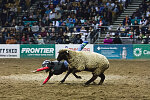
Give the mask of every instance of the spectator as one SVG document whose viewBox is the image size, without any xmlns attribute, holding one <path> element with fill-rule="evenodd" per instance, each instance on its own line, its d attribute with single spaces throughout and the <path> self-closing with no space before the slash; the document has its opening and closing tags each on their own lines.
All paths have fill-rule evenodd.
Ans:
<svg viewBox="0 0 150 100">
<path fill-rule="evenodd" d="M 61 19 L 61 12 L 60 14 L 57 10 L 55 16 L 56 21 L 57 21 Z"/>
<path fill-rule="evenodd" d="M 38 44 L 45 44 L 43 39 L 40 34 L 39 36 L 38 34 L 38 39 L 37 40 Z"/>
<path fill-rule="evenodd" d="M 135 20 L 133 26 L 134 24 L 134 31 L 136 32 L 136 36 L 137 35 L 141 34 L 139 32 L 139 25 L 137 21 L 138 20 Z"/>
<path fill-rule="evenodd" d="M 143 44 L 149 44 L 149 39 L 150 41 L 149 37 L 150 35 L 148 34 L 146 34 L 143 39 Z"/>
<path fill-rule="evenodd" d="M 30 44 L 36 44 L 36 41 L 34 37 L 31 37 L 29 43 Z"/>
<path fill-rule="evenodd" d="M 87 36 L 88 36 L 87 30 L 84 29 L 86 28 L 82 26 L 80 30 L 81 35 L 82 33 L 81 37 L 83 41 L 87 40 Z"/>
<path fill-rule="evenodd" d="M 122 44 L 122 42 L 118 34 L 115 34 L 115 38 L 113 40 L 113 44 Z"/>
<path fill-rule="evenodd" d="M 145 26 L 147 23 L 147 18 L 146 20 L 144 16 L 142 16 L 142 19 L 141 19 L 139 24 L 143 26 Z"/>
<path fill-rule="evenodd" d="M 26 44 L 26 37 L 24 33 L 21 39 L 21 44 Z"/>
<path fill-rule="evenodd" d="M 63 44 L 64 36 L 62 35 L 63 36 L 59 35 L 57 36 L 56 37 L 56 44 Z"/>
<path fill-rule="evenodd" d="M 56 14 L 54 10 L 54 9 L 49 13 L 49 17 L 50 21 L 54 21 Z"/>
<path fill-rule="evenodd" d="M 5 24 L 7 20 L 7 12 L 4 8 L 1 14 L 1 18 L 2 26 L 5 25 Z"/>
<path fill-rule="evenodd" d="M 16 44 L 17 42 L 17 40 L 12 36 L 10 37 L 6 40 L 6 44 Z"/>
<path fill-rule="evenodd" d="M 39 31 L 39 27 L 35 21 L 32 27 L 31 25 L 31 28 L 32 32 L 38 32 Z"/>
<path fill-rule="evenodd" d="M 123 25 L 127 25 L 125 24 L 131 25 L 131 20 L 128 15 L 127 17 L 126 15 L 126 18 L 124 18 L 123 23 Z"/>
<path fill-rule="evenodd" d="M 148 8 L 146 12 L 146 17 L 150 17 L 150 8 Z"/>
<path fill-rule="evenodd" d="M 119 26 L 117 28 L 118 31 L 122 31 L 124 28 L 121 23 L 120 25 L 119 23 Z"/>
<path fill-rule="evenodd" d="M 47 34 L 45 27 L 42 27 L 40 34 L 42 37 L 43 38 L 45 38 Z"/>
<path fill-rule="evenodd" d="M 130 29 L 130 28 L 128 24 L 129 23 L 126 23 L 125 28 L 125 32 L 127 33 Z"/>
<path fill-rule="evenodd" d="M 1 31 L 0 34 L 0 44 L 3 44 L 3 36 Z"/>
<path fill-rule="evenodd" d="M 128 33 L 127 36 L 130 36 L 128 37 L 133 38 L 134 32 L 134 28 L 132 26 L 131 29 Z"/>
<path fill-rule="evenodd" d="M 106 37 L 103 42 L 105 43 L 103 44 L 112 44 L 113 42 L 113 40 L 111 39 L 109 34 L 106 34 Z"/>
<path fill-rule="evenodd" d="M 77 34 L 75 40 L 72 42 L 75 44 L 82 44 L 83 42 L 81 38 L 81 35 L 79 34 Z"/>
</svg>

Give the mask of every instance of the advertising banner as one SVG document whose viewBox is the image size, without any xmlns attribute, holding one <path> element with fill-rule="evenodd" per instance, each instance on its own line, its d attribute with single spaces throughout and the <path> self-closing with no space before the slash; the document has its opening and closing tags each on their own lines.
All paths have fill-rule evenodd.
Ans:
<svg viewBox="0 0 150 100">
<path fill-rule="evenodd" d="M 0 58 L 20 58 L 20 45 L 16 44 L 0 44 Z"/>
<path fill-rule="evenodd" d="M 70 50 L 77 51 L 81 44 L 56 44 L 56 54 L 55 52 L 56 56 L 57 59 L 58 54 L 58 52 L 60 49 L 69 48 Z M 84 51 L 92 51 L 93 53 L 93 44 L 88 44 L 81 50 Z"/>
<path fill-rule="evenodd" d="M 150 59 L 150 45 L 148 44 L 136 44 L 134 45 L 133 46 L 133 51 L 134 59 Z"/>
<path fill-rule="evenodd" d="M 120 45 L 122 44 L 118 45 L 119 44 L 115 45 L 117 44 L 103 45 L 104 44 L 100 45 L 94 45 L 94 52 L 95 52 L 99 53 L 105 56 L 109 59 L 133 59 L 133 45 Z"/>
<path fill-rule="evenodd" d="M 55 44 L 51 44 L 39 45 L 32 45 L 29 44 L 25 45 L 20 45 L 20 54 L 21 58 L 44 58 L 42 57 L 51 58 L 55 58 Z"/>
</svg>

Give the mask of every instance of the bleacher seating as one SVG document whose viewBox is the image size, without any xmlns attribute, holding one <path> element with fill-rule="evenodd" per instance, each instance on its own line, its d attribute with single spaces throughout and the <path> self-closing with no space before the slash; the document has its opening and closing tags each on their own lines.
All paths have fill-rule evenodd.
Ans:
<svg viewBox="0 0 150 100">
<path fill-rule="evenodd" d="M 79 0 L 66 0 L 53 0 L 49 1 L 45 0 L 41 1 L 35 0 L 2 0 L 1 5 L 0 23 L 1 29 L 0 37 L 1 41 L 0 42 L 1 43 L 5 44 L 7 39 L 12 37 L 10 36 L 13 36 L 17 41 L 17 43 L 38 43 L 37 41 L 39 37 L 43 39 L 44 39 L 44 43 L 61 43 L 61 42 L 57 42 L 59 38 L 62 42 L 62 43 L 73 43 L 73 42 L 76 38 L 76 33 L 81 35 L 81 38 L 85 37 L 84 38 L 83 40 L 89 39 L 96 34 L 95 28 L 96 29 L 98 29 L 98 27 L 103 26 L 109 26 L 119 13 L 120 14 L 123 10 L 124 4 L 123 6 L 121 2 L 115 2 L 118 0 L 114 0 L 106 2 L 106 1 L 102 2 L 101 0 Z M 27 12 L 26 13 L 22 18 L 21 20 L 17 20 L 18 16 L 23 12 Z M 31 8 L 33 4 L 37 4 L 36 8 L 35 8 L 30 12 L 29 8 Z M 44 36 L 40 34 L 43 27 L 44 27 L 46 35 L 44 35 Z M 81 32 L 81 27 L 84 27 L 86 31 L 84 35 L 82 30 Z M 133 26 L 134 24 L 135 19 L 133 19 L 132 17 L 131 22 Z M 142 22 L 141 21 L 141 18 L 137 19 L 138 23 Z M 150 5 L 146 2 L 142 7 L 146 4 L 148 6 Z M 102 28 L 103 31 L 107 28 Z M 21 40 L 25 41 L 26 42 L 21 42 Z M 135 12 L 134 16 L 137 14 Z M 146 16 L 146 10 L 145 13 L 144 13 Z M 90 28 L 92 28 L 92 32 L 91 30 Z M 25 38 L 24 40 L 21 38 Z M 59 31 L 62 30 L 62 32 Z M 34 40 L 35 42 L 32 41 Z"/>
</svg>

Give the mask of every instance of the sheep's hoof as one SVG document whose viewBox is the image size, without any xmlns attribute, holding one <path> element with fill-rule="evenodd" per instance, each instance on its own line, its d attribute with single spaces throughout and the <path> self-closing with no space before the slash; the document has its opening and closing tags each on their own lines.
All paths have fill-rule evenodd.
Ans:
<svg viewBox="0 0 150 100">
<path fill-rule="evenodd" d="M 97 85 L 102 85 L 104 83 L 101 82 Z"/>
<path fill-rule="evenodd" d="M 63 80 L 61 81 L 60 82 L 60 83 L 64 83 L 64 80 Z"/>
<path fill-rule="evenodd" d="M 87 83 L 86 81 L 85 85 L 89 85 L 88 81 Z"/>
</svg>

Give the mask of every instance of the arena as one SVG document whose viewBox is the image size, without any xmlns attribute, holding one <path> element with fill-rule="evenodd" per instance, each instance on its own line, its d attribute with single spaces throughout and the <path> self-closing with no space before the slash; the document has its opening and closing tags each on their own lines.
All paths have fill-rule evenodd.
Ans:
<svg viewBox="0 0 150 100">
<path fill-rule="evenodd" d="M 53 76 L 45 85 L 41 85 L 45 78 L 47 77 L 48 73 L 42 72 L 33 73 L 30 71 L 32 71 L 40 67 L 41 67 L 41 63 L 46 59 L 43 58 L 41 59 L 1 59 L 0 62 L 0 100 L 150 100 L 150 76 L 149 71 L 150 73 L 150 68 L 149 64 L 150 60 L 109 60 L 110 62 L 110 68 L 105 72 L 106 78 L 106 79 L 103 85 L 97 85 L 98 79 L 93 83 L 88 86 L 84 86 L 84 84 L 87 80 L 91 78 L 92 74 L 88 72 L 84 72 L 76 73 L 81 76 L 82 76 L 82 79 L 77 79 L 72 75 L 70 75 L 62 85 L 58 82 L 64 77 L 65 73 L 61 74 L 63 75 Z"/>
</svg>

